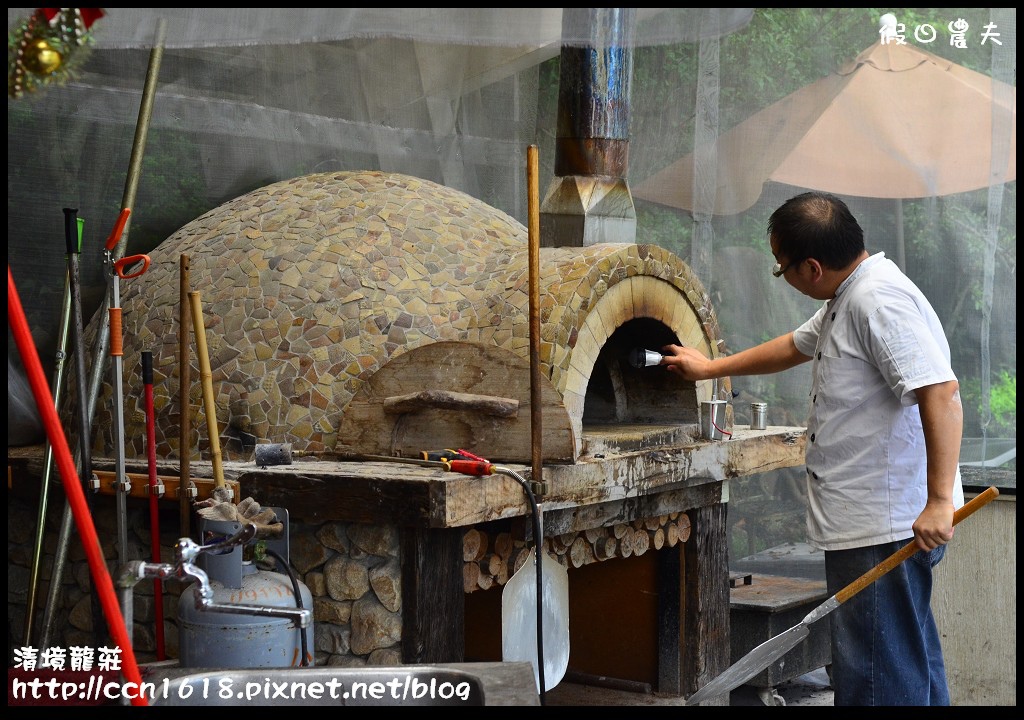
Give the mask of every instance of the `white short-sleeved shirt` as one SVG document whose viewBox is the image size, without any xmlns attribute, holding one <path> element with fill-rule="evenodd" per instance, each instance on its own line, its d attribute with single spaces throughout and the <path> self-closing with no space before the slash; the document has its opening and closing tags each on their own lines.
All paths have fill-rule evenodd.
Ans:
<svg viewBox="0 0 1024 720">
<path fill-rule="evenodd" d="M 912 538 L 912 526 L 927 501 L 927 467 L 925 443 L 915 389 L 956 379 L 951 367 L 949 345 L 936 313 L 923 294 L 882 252 L 867 258 L 839 288 L 835 296 L 793 333 L 797 350 L 812 357 L 812 384 L 807 431 L 806 468 L 809 500 L 807 526 L 809 545 L 826 550 L 839 550 Z M 954 486 L 954 504 L 958 509 L 964 502 L 959 468 Z"/>
</svg>

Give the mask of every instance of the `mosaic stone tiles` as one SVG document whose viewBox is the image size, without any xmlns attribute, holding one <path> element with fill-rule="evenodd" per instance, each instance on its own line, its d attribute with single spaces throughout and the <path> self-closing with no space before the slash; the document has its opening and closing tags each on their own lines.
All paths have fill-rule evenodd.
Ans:
<svg viewBox="0 0 1024 720">
<path fill-rule="evenodd" d="M 361 385 L 390 359 L 423 344 L 446 340 L 493 344 L 529 358 L 528 232 L 516 219 L 461 192 L 422 179 L 386 172 L 331 172 L 277 182 L 230 201 L 187 224 L 150 253 L 151 266 L 144 276 L 122 285 L 126 456 L 146 458 L 144 405 L 139 378 L 141 352 L 153 352 L 157 455 L 180 458 L 179 346 L 180 256 L 189 257 L 189 288 L 200 296 L 222 454 L 225 459 L 250 459 L 254 442 L 292 443 L 295 451 L 332 451 L 345 408 Z M 643 315 L 665 323 L 685 342 L 717 355 L 720 335 L 715 314 L 699 281 L 678 257 L 654 245 L 611 243 L 579 248 L 541 248 L 539 284 L 543 371 L 563 397 L 575 428 L 580 427 L 587 381 L 601 344 L 624 322 Z M 210 457 L 199 366 L 194 341 L 190 343 L 190 457 Z M 112 456 L 112 392 L 108 383 L 97 402 L 94 454 Z M 97 333 L 98 316 L 87 334 Z"/>
</svg>

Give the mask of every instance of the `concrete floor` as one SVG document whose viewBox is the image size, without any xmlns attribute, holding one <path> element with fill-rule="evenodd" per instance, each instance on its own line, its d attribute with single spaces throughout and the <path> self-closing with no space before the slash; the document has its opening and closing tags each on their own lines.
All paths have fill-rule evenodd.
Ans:
<svg viewBox="0 0 1024 720">
<path fill-rule="evenodd" d="M 825 669 L 821 668 L 771 689 L 761 689 L 744 685 L 730 693 L 730 706 L 833 706 L 833 695 Z M 663 706 L 684 705 L 683 698 L 652 693 L 633 692 L 564 682 L 547 691 L 544 705 L 555 706 Z"/>
</svg>

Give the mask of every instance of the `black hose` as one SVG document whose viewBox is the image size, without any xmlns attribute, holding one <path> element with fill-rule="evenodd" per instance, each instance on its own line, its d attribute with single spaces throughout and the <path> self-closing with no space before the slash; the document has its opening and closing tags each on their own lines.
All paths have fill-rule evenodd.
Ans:
<svg viewBox="0 0 1024 720">
<path fill-rule="evenodd" d="M 296 602 L 296 607 L 300 610 L 304 609 L 299 583 L 294 571 L 286 560 L 278 553 L 268 547 L 265 551 L 268 556 L 272 557 L 282 566 L 289 577 L 290 578 Z M 300 626 L 298 630 L 300 634 L 301 652 L 301 656 L 300 666 L 305 667 L 309 667 L 308 656 L 307 636 L 306 629 Z"/>
<path fill-rule="evenodd" d="M 535 540 L 536 562 L 537 621 L 537 648 L 538 662 L 539 696 L 541 706 L 545 705 L 546 688 L 543 643 L 543 575 L 542 571 L 543 549 L 543 543 L 542 532 L 539 519 L 539 508 L 533 493 L 527 486 L 526 488 L 531 506 L 533 532 Z"/>
</svg>

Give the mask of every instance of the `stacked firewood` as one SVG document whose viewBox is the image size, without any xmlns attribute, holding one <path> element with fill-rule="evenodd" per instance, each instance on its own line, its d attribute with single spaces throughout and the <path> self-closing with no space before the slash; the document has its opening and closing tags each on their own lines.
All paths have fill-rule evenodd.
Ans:
<svg viewBox="0 0 1024 720">
<path fill-rule="evenodd" d="M 690 520 L 684 512 L 671 514 L 543 538 L 544 552 L 564 566 L 573 568 L 618 557 L 627 558 L 687 541 L 690 534 Z M 471 528 L 463 535 L 464 587 L 466 592 L 503 585 L 534 553 L 532 542 L 515 538 L 511 532 L 492 534 L 478 528 Z"/>
</svg>

